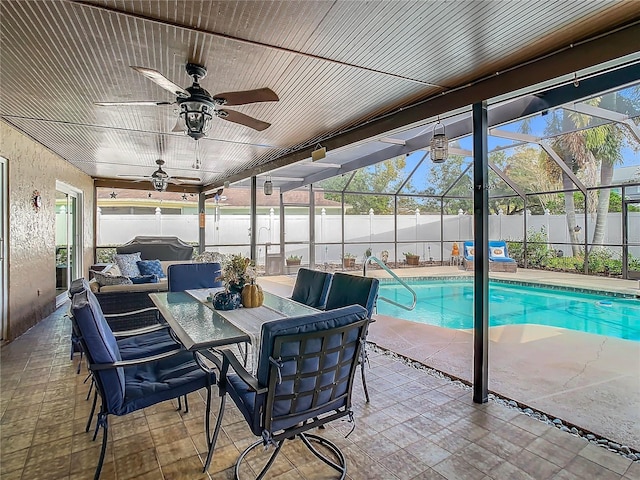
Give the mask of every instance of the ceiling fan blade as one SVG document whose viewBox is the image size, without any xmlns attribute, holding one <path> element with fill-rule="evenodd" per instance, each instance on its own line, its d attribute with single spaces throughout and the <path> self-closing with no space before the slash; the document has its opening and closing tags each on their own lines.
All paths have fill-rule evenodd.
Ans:
<svg viewBox="0 0 640 480">
<path fill-rule="evenodd" d="M 174 180 L 189 182 L 198 182 L 202 181 L 199 179 L 201 178 L 193 177 L 172 176 L 170 178 Z"/>
<path fill-rule="evenodd" d="M 271 124 L 254 118 L 242 113 L 236 111 L 228 110 L 217 110 L 217 116 L 225 120 L 243 125 L 249 127 L 258 131 L 262 131 L 269 127 Z"/>
<path fill-rule="evenodd" d="M 188 98 L 190 95 L 186 90 L 172 82 L 165 77 L 159 72 L 155 70 L 145 67 L 131 66 L 131 68 L 135 70 L 161 87 L 179 97 Z"/>
<path fill-rule="evenodd" d="M 214 99 L 220 99 L 225 100 L 224 105 L 233 106 L 258 102 L 277 101 L 280 99 L 275 92 L 268 88 L 262 88 L 260 89 L 222 93 L 214 95 Z"/>
<path fill-rule="evenodd" d="M 127 101 L 125 102 L 94 102 L 94 105 L 105 106 L 116 106 L 120 105 L 137 106 L 151 106 L 170 105 L 176 102 L 156 101 Z"/>
</svg>

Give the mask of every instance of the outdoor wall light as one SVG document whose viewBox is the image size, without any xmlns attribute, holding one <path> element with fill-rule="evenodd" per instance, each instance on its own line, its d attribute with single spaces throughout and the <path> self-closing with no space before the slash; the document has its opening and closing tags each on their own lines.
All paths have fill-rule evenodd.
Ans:
<svg viewBox="0 0 640 480">
<path fill-rule="evenodd" d="M 267 176 L 263 186 L 263 189 L 264 195 L 270 196 L 273 192 L 273 185 L 271 180 L 271 176 Z"/>
<path fill-rule="evenodd" d="M 445 134 L 445 129 L 444 124 L 441 124 L 439 120 L 434 128 L 434 132 L 430 144 L 430 153 L 431 159 L 433 163 L 442 163 L 446 161 L 448 157 L 448 143 L 449 141 Z M 443 127 L 441 133 L 435 133 L 439 126 Z"/>
</svg>

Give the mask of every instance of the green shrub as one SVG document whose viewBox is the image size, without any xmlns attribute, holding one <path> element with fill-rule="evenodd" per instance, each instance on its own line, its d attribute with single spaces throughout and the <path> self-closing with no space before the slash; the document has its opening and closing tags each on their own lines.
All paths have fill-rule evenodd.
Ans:
<svg viewBox="0 0 640 480">
<path fill-rule="evenodd" d="M 542 268 L 546 266 L 548 260 L 555 257 L 555 251 L 548 247 L 548 237 L 544 227 L 539 231 L 530 230 L 527 235 L 527 244 L 526 249 L 527 267 Z M 512 258 L 514 258 L 520 267 L 524 267 L 524 261 L 525 255 L 524 246 L 524 242 L 508 240 L 507 242 L 509 255 Z"/>
</svg>

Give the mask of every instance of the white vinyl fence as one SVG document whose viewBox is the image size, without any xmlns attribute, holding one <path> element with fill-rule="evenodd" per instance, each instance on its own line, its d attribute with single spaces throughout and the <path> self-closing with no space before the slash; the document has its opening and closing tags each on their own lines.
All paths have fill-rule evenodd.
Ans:
<svg viewBox="0 0 640 480">
<path fill-rule="evenodd" d="M 441 228 L 439 215 L 422 215 L 417 213 L 412 215 L 397 215 L 398 256 L 402 259 L 403 252 L 410 252 L 420 255 L 425 260 L 431 258 L 435 261 L 448 260 L 453 243 L 471 239 L 473 217 L 468 215 L 445 215 Z M 137 235 L 153 235 L 176 236 L 186 242 L 198 244 L 199 215 L 162 215 L 160 210 L 154 215 L 98 215 L 97 246 L 124 244 Z M 348 215 L 344 217 L 344 250 L 361 258 L 368 247 L 377 256 L 383 250 L 389 250 L 391 261 L 395 260 L 394 241 L 394 215 Z M 250 215 L 206 215 L 205 242 L 214 251 L 216 245 L 238 245 L 237 251 L 245 251 L 250 242 Z M 316 215 L 315 234 L 317 263 L 339 262 L 342 254 L 342 216 L 328 214 Z M 527 215 L 527 230 L 537 232 L 543 230 L 548 233 L 549 247 L 562 250 L 566 256 L 571 256 L 571 248 L 563 244 L 570 241 L 565 215 Z M 285 241 L 292 244 L 286 248 L 286 254 L 308 255 L 308 247 L 301 244 L 309 242 L 309 218 L 305 215 L 287 215 L 285 223 Z M 489 239 L 522 240 L 524 236 L 524 216 L 491 215 L 489 219 Z M 276 245 L 280 242 L 280 217 L 271 213 L 257 217 L 257 244 L 262 245 L 268 243 Z M 609 213 L 604 243 L 618 245 L 622 243 L 622 219 L 620 213 Z M 629 239 L 640 239 L 640 213 L 634 212 L 629 214 Z M 591 240 L 595 224 L 595 218 L 589 218 L 587 238 Z M 578 223 L 582 228 L 578 235 L 580 240 L 584 240 L 584 216 L 578 215 Z M 441 238 L 443 242 L 441 258 Z M 633 253 L 640 256 L 640 252 Z"/>
</svg>

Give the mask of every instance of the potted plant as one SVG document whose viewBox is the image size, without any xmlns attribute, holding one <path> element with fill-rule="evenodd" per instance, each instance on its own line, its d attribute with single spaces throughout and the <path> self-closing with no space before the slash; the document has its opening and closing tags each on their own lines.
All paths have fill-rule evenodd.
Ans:
<svg viewBox="0 0 640 480">
<path fill-rule="evenodd" d="M 350 253 L 345 253 L 343 257 L 343 264 L 344 268 L 350 268 L 355 266 L 355 262 L 356 256 Z"/>
<path fill-rule="evenodd" d="M 301 263 L 302 256 L 300 255 L 290 255 L 290 256 L 286 258 L 286 264 L 287 266 L 291 266 L 300 265 Z"/>
<path fill-rule="evenodd" d="M 216 293 L 211 300 L 215 309 L 222 310 L 229 310 L 237 308 L 241 305 L 242 301 L 241 293 L 246 285 L 255 283 L 256 275 L 255 266 L 253 266 L 251 260 L 241 254 L 234 254 L 228 260 L 223 267 L 221 276 L 217 279 L 222 280 L 224 287 L 224 291 Z"/>
<path fill-rule="evenodd" d="M 389 251 L 387 250 L 382 250 L 380 254 L 381 258 L 381 261 L 386 264 L 388 261 L 389 255 Z"/>
<path fill-rule="evenodd" d="M 407 265 L 412 265 L 416 266 L 420 264 L 419 263 L 420 256 L 412 253 L 410 252 L 406 252 L 402 254 L 404 254 Z"/>
<path fill-rule="evenodd" d="M 367 248 L 365 252 L 364 257 L 365 260 L 371 256 L 372 255 L 372 251 L 371 248 Z"/>
</svg>

